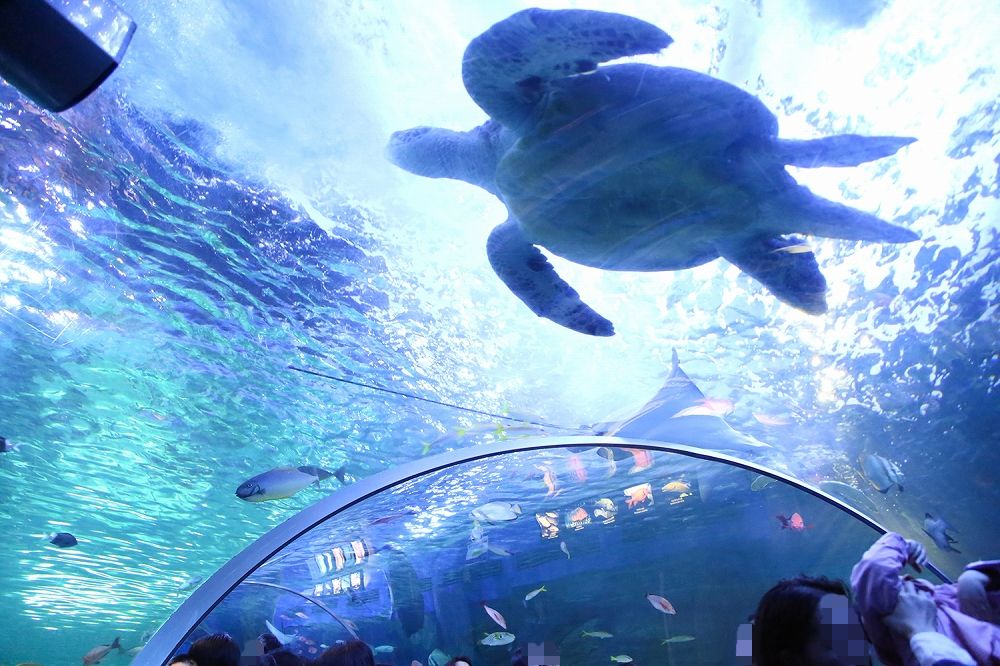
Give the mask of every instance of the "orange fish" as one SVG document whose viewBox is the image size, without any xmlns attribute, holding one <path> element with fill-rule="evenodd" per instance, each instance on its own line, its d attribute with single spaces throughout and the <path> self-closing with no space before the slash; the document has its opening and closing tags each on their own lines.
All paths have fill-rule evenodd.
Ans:
<svg viewBox="0 0 1000 666">
<path fill-rule="evenodd" d="M 625 450 L 632 454 L 635 463 L 629 471 L 629 474 L 635 474 L 651 467 L 652 465 L 652 453 L 646 449 L 626 448 Z"/>
<path fill-rule="evenodd" d="M 503 616 L 497 611 L 487 606 L 485 602 L 482 602 L 481 604 L 486 612 L 492 620 L 496 622 L 501 628 L 506 629 L 507 627 L 506 622 Z"/>
<path fill-rule="evenodd" d="M 812 525 L 806 525 L 803 518 L 799 513 L 795 512 L 789 517 L 782 515 L 775 516 L 780 521 L 782 529 L 790 529 L 796 531 L 800 531 L 812 527 Z"/>
<path fill-rule="evenodd" d="M 628 498 L 626 504 L 629 509 L 639 504 L 647 501 L 651 501 L 652 497 L 652 489 L 650 483 L 645 483 L 625 489 L 624 493 Z"/>
<path fill-rule="evenodd" d="M 579 482 L 585 482 L 587 479 L 587 472 L 579 456 L 575 454 L 571 454 L 568 459 L 568 465 L 571 470 Z"/>
<path fill-rule="evenodd" d="M 570 514 L 569 518 L 571 522 L 580 522 L 586 520 L 589 516 L 586 510 L 581 507 L 576 507 Z"/>
<path fill-rule="evenodd" d="M 661 596 L 653 594 L 647 594 L 646 598 L 654 608 L 666 614 L 676 614 L 676 611 L 670 602 L 665 598 Z"/>
<path fill-rule="evenodd" d="M 536 468 L 543 472 L 543 481 L 548 489 L 546 497 L 554 495 L 558 492 L 557 487 L 557 479 L 552 469 L 546 465 L 536 465 Z"/>
</svg>

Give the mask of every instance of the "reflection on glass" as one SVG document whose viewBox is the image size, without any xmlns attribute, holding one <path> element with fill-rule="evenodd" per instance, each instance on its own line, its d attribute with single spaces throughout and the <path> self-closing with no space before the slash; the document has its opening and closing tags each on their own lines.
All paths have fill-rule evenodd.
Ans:
<svg viewBox="0 0 1000 666">
<path fill-rule="evenodd" d="M 611 663 L 612 656 L 627 654 L 637 663 L 713 664 L 733 662 L 737 628 L 754 609 L 761 593 L 779 579 L 804 572 L 843 578 L 877 535 L 871 528 L 807 493 L 780 483 L 752 491 L 755 475 L 742 469 L 672 453 L 594 447 L 518 452 L 457 465 L 396 485 L 334 515 L 302 535 L 256 571 L 222 601 L 193 636 L 227 630 L 243 644 L 269 626 L 281 633 L 291 651 L 310 658 L 355 634 L 378 650 L 377 661 L 384 664 L 443 663 L 452 655 L 467 654 L 478 664 L 508 664 L 513 651 L 541 650 L 565 664 Z M 783 529 L 774 517 L 790 511 L 809 517 L 808 529 Z M 632 460 L 632 466 L 608 473 L 608 460 Z M 326 605 L 321 608 L 297 592 L 302 591 Z"/>
</svg>

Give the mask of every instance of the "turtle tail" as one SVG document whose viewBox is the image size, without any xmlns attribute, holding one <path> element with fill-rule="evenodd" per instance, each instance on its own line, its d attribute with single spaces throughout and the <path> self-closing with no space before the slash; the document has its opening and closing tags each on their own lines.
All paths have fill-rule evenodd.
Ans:
<svg viewBox="0 0 1000 666">
<path fill-rule="evenodd" d="M 514 14 L 493 26 L 469 43 L 463 58 L 463 82 L 472 99 L 494 119 L 513 129 L 530 120 L 533 108 L 543 94 L 547 82 L 595 70 L 600 63 L 627 56 L 659 52 L 673 41 L 669 35 L 655 26 L 639 19 L 619 14 L 586 10 L 554 10 L 528 9 Z"/>
</svg>

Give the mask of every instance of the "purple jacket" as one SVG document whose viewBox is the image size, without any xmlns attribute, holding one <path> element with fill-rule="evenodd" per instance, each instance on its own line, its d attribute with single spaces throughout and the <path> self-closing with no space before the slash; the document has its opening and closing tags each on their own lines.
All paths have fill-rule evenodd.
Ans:
<svg viewBox="0 0 1000 666">
<path fill-rule="evenodd" d="M 879 657 L 887 666 L 917 666 L 916 661 L 906 640 L 891 633 L 881 619 L 895 609 L 901 585 L 901 573 L 906 565 L 907 551 L 905 539 L 899 534 L 888 532 L 872 545 L 853 569 L 851 579 L 855 605 L 859 612 L 868 637 L 875 647 Z M 937 609 L 938 630 L 968 651 L 978 664 L 1000 666 L 1000 628 L 973 618 L 960 612 L 956 584 L 945 584 L 936 586 L 917 578 L 914 582 L 919 589 L 932 593 Z M 1000 595 L 994 592 L 989 594 L 992 605 L 1000 602 Z"/>
</svg>

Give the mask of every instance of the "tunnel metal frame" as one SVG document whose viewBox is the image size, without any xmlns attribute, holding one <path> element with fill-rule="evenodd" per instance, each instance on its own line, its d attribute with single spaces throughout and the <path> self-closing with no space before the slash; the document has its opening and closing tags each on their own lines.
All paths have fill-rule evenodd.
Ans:
<svg viewBox="0 0 1000 666">
<path fill-rule="evenodd" d="M 453 450 L 395 466 L 340 489 L 303 510 L 267 532 L 227 562 L 181 604 L 151 638 L 132 662 L 133 666 L 163 666 L 197 626 L 201 624 L 224 599 L 258 569 L 307 532 L 353 506 L 403 483 L 458 465 L 509 454 L 536 450 L 607 446 L 678 454 L 697 459 L 725 464 L 770 477 L 804 491 L 837 508 L 882 534 L 888 531 L 875 520 L 843 501 L 799 479 L 757 463 L 707 449 L 653 440 L 588 435 L 584 436 L 539 437 L 501 441 Z M 944 582 L 951 582 L 950 578 L 930 561 L 925 566 Z"/>
</svg>

